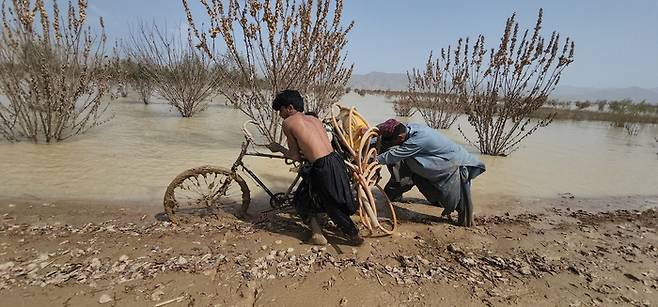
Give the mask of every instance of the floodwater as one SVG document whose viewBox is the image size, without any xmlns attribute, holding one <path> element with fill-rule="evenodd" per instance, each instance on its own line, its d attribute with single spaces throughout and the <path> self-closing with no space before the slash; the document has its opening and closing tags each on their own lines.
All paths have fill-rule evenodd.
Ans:
<svg viewBox="0 0 658 307">
<path fill-rule="evenodd" d="M 185 169 L 206 164 L 230 167 L 239 151 L 243 139 L 240 128 L 246 118 L 240 111 L 221 105 L 213 105 L 196 118 L 181 118 L 163 102 L 147 105 L 142 104 L 132 95 L 126 99 L 115 101 L 110 108 L 114 116 L 110 122 L 87 133 L 56 144 L 8 143 L 0 140 L 0 199 L 30 199 L 46 201 L 126 202 L 160 206 L 165 188 L 171 179 Z M 562 193 L 570 193 L 578 197 L 596 197 L 658 195 L 658 144 L 654 139 L 658 134 L 658 126 L 644 126 L 638 136 L 628 136 L 624 128 L 613 128 L 608 123 L 557 121 L 546 128 L 542 128 L 523 142 L 520 149 L 508 157 L 481 157 L 487 166 L 487 172 L 476 179 L 473 186 L 475 199 L 509 197 L 518 199 L 557 198 Z M 284 190 L 293 176 L 281 161 L 264 158 L 246 158 L 245 162 L 274 190 Z M 391 104 L 382 96 L 360 96 L 351 93 L 342 99 L 343 105 L 354 105 L 373 124 L 394 116 Z M 466 143 L 455 127 L 460 124 L 469 136 L 474 136 L 462 117 L 446 134 L 456 142 Z M 253 195 L 262 192 L 252 181 L 248 180 Z M 474 147 L 466 145 L 469 151 L 474 152 Z M 421 121 L 414 116 L 411 121 Z"/>
</svg>

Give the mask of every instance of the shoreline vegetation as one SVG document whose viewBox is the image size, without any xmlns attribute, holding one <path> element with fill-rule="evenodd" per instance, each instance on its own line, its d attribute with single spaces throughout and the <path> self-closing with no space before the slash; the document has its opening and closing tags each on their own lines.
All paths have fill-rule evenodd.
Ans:
<svg viewBox="0 0 658 307">
<path fill-rule="evenodd" d="M 547 107 L 543 107 L 530 115 L 530 117 L 544 117 L 550 113 L 554 113 L 554 120 L 587 121 L 596 121 L 616 123 L 619 122 L 627 123 L 650 124 L 658 124 L 658 113 L 652 114 L 619 114 L 614 112 L 608 111 L 578 110 L 570 110 Z"/>
<path fill-rule="evenodd" d="M 658 124 L 658 103 L 652 104 L 642 101 L 638 102 L 628 99 L 619 100 L 577 101 L 550 99 L 546 101 L 545 105 L 529 115 L 532 118 L 545 118 L 549 115 L 553 114 L 553 120 L 560 120 L 585 121 L 598 121 L 616 123 L 621 123 L 620 128 L 625 123 L 650 124 Z M 414 106 L 412 106 L 406 97 L 409 94 L 405 91 L 374 90 L 354 89 L 348 89 L 348 92 L 354 92 L 361 96 L 370 95 L 385 96 L 389 102 L 394 104 L 394 109 L 407 112 L 403 115 L 398 113 L 399 116 L 411 116 L 414 111 Z"/>
</svg>

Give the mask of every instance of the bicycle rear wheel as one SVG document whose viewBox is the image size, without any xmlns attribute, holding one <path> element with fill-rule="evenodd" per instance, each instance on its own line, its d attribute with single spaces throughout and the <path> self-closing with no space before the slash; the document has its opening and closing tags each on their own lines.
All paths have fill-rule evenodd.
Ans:
<svg viewBox="0 0 658 307">
<path fill-rule="evenodd" d="M 234 206 L 238 207 L 238 214 L 242 215 L 246 214 L 250 203 L 250 191 L 245 181 L 238 175 L 225 168 L 213 166 L 202 166 L 187 170 L 175 177 L 169 185 L 165 193 L 164 200 L 164 208 L 165 212 L 171 221 L 175 223 L 179 223 L 183 217 L 196 216 L 204 217 L 213 214 L 214 209 L 221 207 Z"/>
</svg>

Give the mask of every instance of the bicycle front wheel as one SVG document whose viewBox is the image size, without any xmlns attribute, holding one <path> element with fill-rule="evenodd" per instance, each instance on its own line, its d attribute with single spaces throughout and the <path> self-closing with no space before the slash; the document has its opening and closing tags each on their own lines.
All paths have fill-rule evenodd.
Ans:
<svg viewBox="0 0 658 307">
<path fill-rule="evenodd" d="M 214 210 L 220 207 L 227 207 L 231 206 L 238 207 L 238 215 L 246 215 L 250 202 L 250 191 L 245 181 L 237 174 L 228 169 L 215 166 L 201 166 L 184 171 L 173 179 L 166 190 L 164 198 L 164 211 L 172 222 L 179 223 L 183 219 L 193 216 L 203 217 L 214 214 Z"/>
</svg>

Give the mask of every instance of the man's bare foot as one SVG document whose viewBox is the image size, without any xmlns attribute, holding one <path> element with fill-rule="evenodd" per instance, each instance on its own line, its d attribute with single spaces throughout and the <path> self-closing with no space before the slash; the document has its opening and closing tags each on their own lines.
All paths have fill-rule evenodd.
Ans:
<svg viewBox="0 0 658 307">
<path fill-rule="evenodd" d="M 329 243 L 328 242 L 324 235 L 320 233 L 313 233 L 306 241 L 306 243 L 314 245 L 326 245 Z"/>
<path fill-rule="evenodd" d="M 322 230 L 318 223 L 317 217 L 313 215 L 310 219 L 309 223 L 311 228 L 311 235 L 309 239 L 306 241 L 310 244 L 317 245 L 325 245 L 328 243 L 327 239 L 323 236 Z"/>
</svg>

